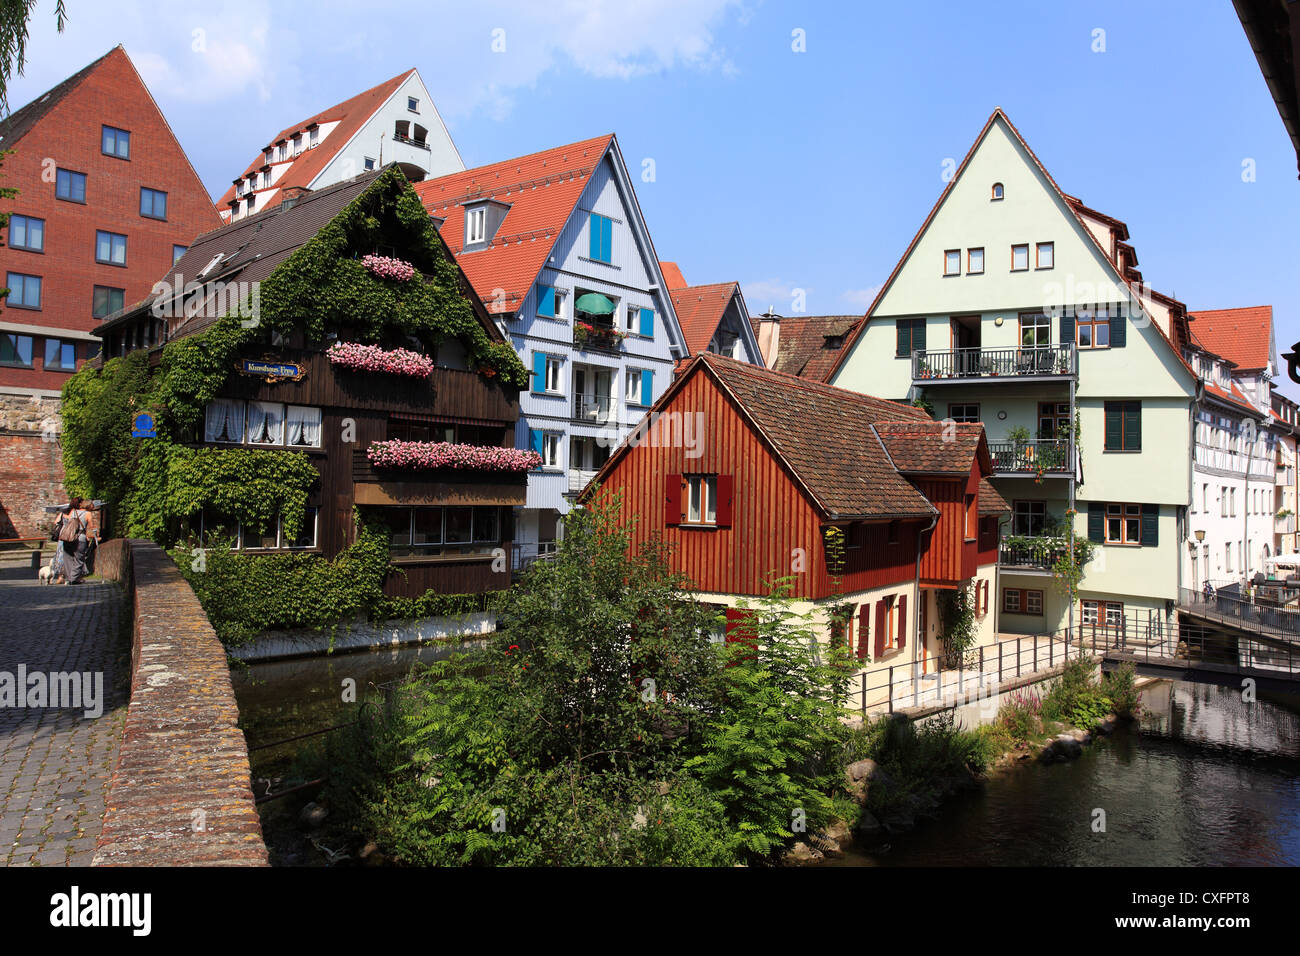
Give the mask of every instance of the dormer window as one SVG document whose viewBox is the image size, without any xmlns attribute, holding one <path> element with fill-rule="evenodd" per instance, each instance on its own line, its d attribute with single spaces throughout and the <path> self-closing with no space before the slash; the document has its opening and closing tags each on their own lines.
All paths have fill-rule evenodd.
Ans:
<svg viewBox="0 0 1300 956">
<path fill-rule="evenodd" d="M 991 201 L 1001 201 L 1004 197 L 1004 186 L 1001 182 L 993 184 L 991 192 Z"/>
<path fill-rule="evenodd" d="M 466 211 L 466 245 L 484 242 L 486 238 L 486 207 L 480 207 Z"/>
<path fill-rule="evenodd" d="M 309 132 L 309 146 L 315 146 L 318 144 L 320 131 L 319 127 L 312 127 Z"/>
</svg>

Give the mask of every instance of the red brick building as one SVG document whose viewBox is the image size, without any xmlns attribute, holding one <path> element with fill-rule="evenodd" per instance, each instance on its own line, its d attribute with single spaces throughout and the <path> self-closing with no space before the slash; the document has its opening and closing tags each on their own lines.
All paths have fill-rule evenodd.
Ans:
<svg viewBox="0 0 1300 956">
<path fill-rule="evenodd" d="M 0 122 L 0 149 L 11 150 L 0 168 L 0 183 L 20 191 L 1 208 L 11 216 L 0 251 L 0 275 L 9 291 L 0 314 L 0 538 L 38 534 L 45 519 L 40 507 L 64 496 L 58 445 L 58 396 L 65 381 L 99 346 L 91 331 L 103 317 L 142 299 L 198 234 L 220 227 L 220 217 L 181 146 L 123 48 L 119 46 Z"/>
</svg>

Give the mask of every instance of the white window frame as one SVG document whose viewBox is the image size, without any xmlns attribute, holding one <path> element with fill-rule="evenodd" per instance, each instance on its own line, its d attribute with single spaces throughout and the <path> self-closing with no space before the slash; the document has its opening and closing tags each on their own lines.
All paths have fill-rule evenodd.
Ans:
<svg viewBox="0 0 1300 956">
<path fill-rule="evenodd" d="M 944 253 L 944 269 L 943 273 L 944 277 L 961 275 L 961 249 L 946 249 Z M 956 267 L 950 269 L 950 264 Z"/>
<path fill-rule="evenodd" d="M 1044 612 L 1044 596 L 1042 590 L 1025 590 L 1025 608 L 1024 613 L 1036 616 L 1042 616 Z"/>
<path fill-rule="evenodd" d="M 545 361 L 545 378 L 544 387 L 546 394 L 564 395 L 563 382 L 563 372 L 564 362 L 563 357 L 548 354 Z"/>
<path fill-rule="evenodd" d="M 561 445 L 564 433 L 556 431 L 544 431 L 542 441 L 542 469 L 551 471 L 562 470 L 561 451 Z"/>
<path fill-rule="evenodd" d="M 982 275 L 984 272 L 984 247 L 972 247 L 967 249 L 967 275 Z M 978 254 L 979 261 L 978 268 L 975 268 L 973 258 L 975 254 Z"/>
<path fill-rule="evenodd" d="M 1017 588 L 1004 588 L 1003 595 L 1003 613 L 1020 613 L 1021 603 L 1020 601 L 1021 589 Z M 1015 597 L 1014 607 L 1010 599 L 1013 594 Z"/>
<path fill-rule="evenodd" d="M 467 211 L 466 216 L 466 245 L 486 241 L 486 207 L 481 206 Z"/>
<path fill-rule="evenodd" d="M 643 369 L 639 367 L 626 367 L 625 372 L 625 401 L 629 404 L 644 407 L 641 400 L 641 386 Z"/>
<path fill-rule="evenodd" d="M 1054 241 L 1036 242 L 1035 249 L 1035 269 L 1044 270 L 1049 270 L 1054 268 Z M 1043 251 L 1046 250 L 1049 262 L 1043 265 Z"/>
<path fill-rule="evenodd" d="M 716 487 L 717 475 L 712 474 L 687 475 L 688 497 L 685 523 L 695 525 L 716 526 Z"/>
<path fill-rule="evenodd" d="M 407 99 L 408 100 L 407 107 L 408 111 L 414 113 L 419 114 L 419 103 L 420 101 L 418 97 L 408 96 Z"/>
</svg>

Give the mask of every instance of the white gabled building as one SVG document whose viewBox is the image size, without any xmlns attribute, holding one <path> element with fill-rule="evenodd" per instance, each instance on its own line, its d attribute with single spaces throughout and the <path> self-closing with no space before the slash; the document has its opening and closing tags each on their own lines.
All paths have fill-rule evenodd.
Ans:
<svg viewBox="0 0 1300 956">
<path fill-rule="evenodd" d="M 1241 581 L 1268 570 L 1267 560 L 1278 552 L 1274 534 L 1277 509 L 1275 475 L 1280 428 L 1271 415 L 1271 379 L 1276 373 L 1273 357 L 1276 353 L 1271 306 L 1201 311 L 1189 314 L 1191 334 L 1185 356 L 1203 383 L 1195 412 L 1191 499 L 1188 511 L 1188 540 L 1184 560 L 1184 580 L 1194 589 L 1202 589 L 1207 578 L 1217 587 Z"/>
<path fill-rule="evenodd" d="M 260 151 L 216 204 L 224 221 L 229 222 L 263 210 L 304 191 L 319 189 L 395 162 L 412 182 L 465 169 L 463 162 L 417 70 L 412 69 L 278 132 Z"/>
<path fill-rule="evenodd" d="M 516 447 L 536 449 L 544 463 L 529 478 L 526 506 L 516 515 L 515 544 L 519 564 L 553 550 L 561 534 L 559 518 L 569 511 L 576 496 L 672 381 L 675 362 L 689 354 L 672 301 L 615 136 L 607 135 L 417 183 L 416 190 L 475 289 L 532 373 L 530 388 L 522 393 Z"/>
</svg>

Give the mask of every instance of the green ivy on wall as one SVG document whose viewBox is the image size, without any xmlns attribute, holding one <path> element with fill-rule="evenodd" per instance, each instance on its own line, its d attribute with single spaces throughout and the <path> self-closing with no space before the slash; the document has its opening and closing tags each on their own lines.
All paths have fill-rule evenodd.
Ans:
<svg viewBox="0 0 1300 956">
<path fill-rule="evenodd" d="M 64 386 L 62 443 L 67 487 L 72 494 L 109 500 L 115 534 L 150 538 L 170 547 L 222 638 L 236 642 L 266 628 L 321 627 L 364 612 L 386 618 L 432 615 L 482 608 L 484 596 L 427 594 L 415 599 L 384 597 L 381 586 L 388 571 L 388 534 L 381 523 L 360 527 L 355 543 L 331 561 L 306 553 L 248 555 L 220 547 L 202 549 L 202 572 L 193 568 L 194 554 L 182 541 L 186 520 L 204 508 L 242 523 L 252 534 L 270 530 L 280 513 L 286 537 L 296 537 L 318 473 L 304 453 L 289 450 L 191 447 L 210 402 L 224 392 L 245 346 L 299 335 L 314 349 L 335 338 L 387 346 L 409 346 L 413 340 L 432 350 L 453 338 L 462 344 L 473 368 L 512 387 L 528 387 L 528 373 L 509 342 L 494 341 L 475 314 L 468 288 L 418 197 L 396 167 L 384 173 L 260 283 L 256 322 L 227 314 L 199 333 L 166 343 L 154 369 L 145 349 L 77 371 Z M 389 249 L 398 250 L 421 274 L 405 282 L 376 276 L 360 264 L 361 256 Z M 143 410 L 153 414 L 157 438 L 132 438 L 133 417 Z"/>
</svg>

